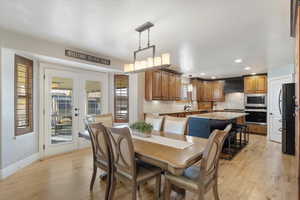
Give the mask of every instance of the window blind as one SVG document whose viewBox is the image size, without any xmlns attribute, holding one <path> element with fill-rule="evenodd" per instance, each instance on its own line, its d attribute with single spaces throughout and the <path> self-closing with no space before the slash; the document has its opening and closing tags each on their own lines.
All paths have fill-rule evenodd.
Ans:
<svg viewBox="0 0 300 200">
<path fill-rule="evenodd" d="M 23 57 L 15 55 L 15 134 L 16 136 L 32 132 L 33 130 L 33 108 L 32 104 L 33 88 L 33 61 Z"/>
<path fill-rule="evenodd" d="M 128 122 L 129 116 L 129 112 L 128 89 L 129 83 L 128 76 L 126 75 L 115 75 L 115 116 L 115 122 L 124 123 Z"/>
</svg>

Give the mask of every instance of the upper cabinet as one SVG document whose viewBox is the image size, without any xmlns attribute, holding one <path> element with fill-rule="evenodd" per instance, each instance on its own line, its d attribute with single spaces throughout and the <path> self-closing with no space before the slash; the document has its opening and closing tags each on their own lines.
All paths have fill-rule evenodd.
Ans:
<svg viewBox="0 0 300 200">
<path fill-rule="evenodd" d="M 267 76 L 265 75 L 260 75 L 258 76 L 249 76 L 244 78 L 244 92 L 249 94 L 250 93 L 267 93 Z"/>
<path fill-rule="evenodd" d="M 204 81 L 198 80 L 197 89 L 197 100 L 200 102 L 206 102 L 223 101 L 225 100 L 224 89 L 224 81 Z"/>
<path fill-rule="evenodd" d="M 161 88 L 162 94 L 162 100 L 167 100 L 171 99 L 169 95 L 169 90 L 170 88 L 169 83 L 170 77 L 169 72 L 163 71 L 161 71 L 161 82 L 162 80 L 161 86 L 162 90 Z"/>
<path fill-rule="evenodd" d="M 145 99 L 150 101 L 151 100 L 180 100 L 181 96 L 181 76 L 178 74 L 161 70 L 152 70 L 154 71 L 149 71 L 145 72 Z"/>
<path fill-rule="evenodd" d="M 225 101 L 224 86 L 225 82 L 223 81 L 213 81 L 212 84 L 213 88 L 212 91 L 213 95 L 212 93 L 213 102 L 214 101 L 220 102 Z"/>
</svg>

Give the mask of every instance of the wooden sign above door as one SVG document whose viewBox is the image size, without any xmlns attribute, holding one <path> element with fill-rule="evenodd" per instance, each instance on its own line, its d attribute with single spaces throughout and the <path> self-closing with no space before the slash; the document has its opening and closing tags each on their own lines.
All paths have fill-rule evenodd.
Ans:
<svg viewBox="0 0 300 200">
<path fill-rule="evenodd" d="M 110 65 L 110 60 L 108 59 L 98 57 L 94 56 L 79 52 L 67 49 L 65 51 L 65 56 L 71 57 L 74 58 L 83 60 L 87 61 L 101 64 Z"/>
</svg>

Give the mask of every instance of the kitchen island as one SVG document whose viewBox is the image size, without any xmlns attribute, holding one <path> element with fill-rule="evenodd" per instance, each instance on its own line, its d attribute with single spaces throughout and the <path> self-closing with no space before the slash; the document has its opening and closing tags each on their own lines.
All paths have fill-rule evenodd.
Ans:
<svg viewBox="0 0 300 200">
<path fill-rule="evenodd" d="M 229 124 L 231 123 L 236 124 L 238 120 L 241 121 L 245 121 L 243 120 L 239 120 L 244 118 L 247 114 L 247 113 L 226 112 L 208 112 L 210 113 L 206 113 L 193 115 L 187 116 L 189 117 L 188 124 L 188 131 L 189 135 L 194 136 L 196 136 L 204 138 L 208 138 L 213 130 L 218 129 L 222 130 L 223 129 Z"/>
</svg>

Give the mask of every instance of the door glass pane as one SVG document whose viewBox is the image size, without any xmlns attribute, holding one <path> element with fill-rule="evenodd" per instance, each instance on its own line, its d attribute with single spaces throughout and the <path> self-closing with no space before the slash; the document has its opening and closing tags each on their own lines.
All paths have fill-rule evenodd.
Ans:
<svg viewBox="0 0 300 200">
<path fill-rule="evenodd" d="M 62 143 L 71 142 L 73 138 L 72 133 L 72 117 L 73 95 L 73 80 L 68 78 L 53 77 L 51 87 L 51 101 L 52 99 L 51 106 L 51 144 L 55 144 Z"/>
<path fill-rule="evenodd" d="M 86 115 L 89 120 L 92 120 L 95 115 L 98 115 L 102 113 L 102 107 L 101 100 L 102 96 L 101 89 L 101 82 L 97 81 L 93 81 L 87 80 L 85 84 L 86 98 Z"/>
</svg>

